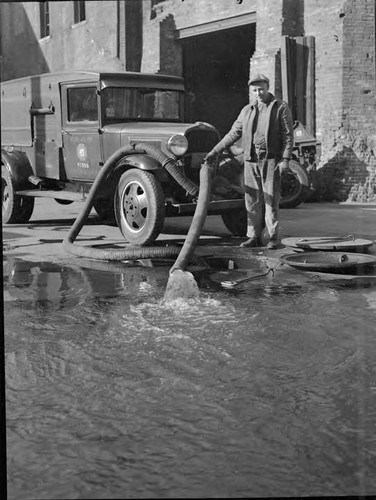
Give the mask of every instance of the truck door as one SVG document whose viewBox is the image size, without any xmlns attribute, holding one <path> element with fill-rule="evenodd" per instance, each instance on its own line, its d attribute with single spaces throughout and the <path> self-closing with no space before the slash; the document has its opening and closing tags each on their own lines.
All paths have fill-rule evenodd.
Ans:
<svg viewBox="0 0 376 500">
<path fill-rule="evenodd" d="M 99 98 L 96 83 L 63 84 L 61 90 L 63 153 L 65 170 L 68 180 L 74 180 L 93 181 L 97 175 L 103 163 L 103 155 L 102 136 L 99 132 Z"/>
</svg>

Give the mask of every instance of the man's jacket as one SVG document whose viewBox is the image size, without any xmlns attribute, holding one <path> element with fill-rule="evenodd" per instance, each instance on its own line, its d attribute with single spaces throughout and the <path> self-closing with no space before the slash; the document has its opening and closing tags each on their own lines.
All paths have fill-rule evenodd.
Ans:
<svg viewBox="0 0 376 500">
<path fill-rule="evenodd" d="M 291 113 L 287 103 L 270 94 L 272 99 L 267 109 L 268 117 L 268 124 L 266 134 L 267 154 L 279 156 L 287 159 L 291 158 L 294 140 L 293 131 L 293 123 Z M 231 129 L 213 149 L 219 153 L 233 144 L 240 138 L 242 138 L 242 145 L 244 152 L 244 160 L 251 161 L 251 151 L 253 136 L 253 126 L 256 115 L 256 103 L 251 103 L 244 107 L 235 121 Z"/>
</svg>

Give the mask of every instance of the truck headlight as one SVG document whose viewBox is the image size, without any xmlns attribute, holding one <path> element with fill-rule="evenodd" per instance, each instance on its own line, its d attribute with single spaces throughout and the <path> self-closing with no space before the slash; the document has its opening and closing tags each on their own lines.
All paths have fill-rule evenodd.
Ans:
<svg viewBox="0 0 376 500">
<path fill-rule="evenodd" d="M 182 134 L 175 134 L 169 138 L 167 144 L 167 148 L 170 152 L 176 156 L 181 156 L 185 154 L 187 152 L 188 148 L 188 141 L 186 137 Z"/>
</svg>

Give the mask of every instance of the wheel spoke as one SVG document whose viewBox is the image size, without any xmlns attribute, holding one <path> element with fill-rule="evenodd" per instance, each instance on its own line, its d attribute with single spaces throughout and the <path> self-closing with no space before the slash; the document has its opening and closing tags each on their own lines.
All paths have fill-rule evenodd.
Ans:
<svg viewBox="0 0 376 500">
<path fill-rule="evenodd" d="M 129 213 L 134 211 L 135 209 L 135 205 L 137 201 L 136 190 L 138 185 L 132 184 L 125 189 L 123 199 L 123 209 L 125 213 Z"/>
<path fill-rule="evenodd" d="M 148 209 L 148 200 L 147 196 L 145 192 L 143 192 L 140 196 L 139 194 L 137 198 L 138 206 L 138 211 L 141 212 L 145 210 L 143 209 Z"/>
<path fill-rule="evenodd" d="M 137 184 L 133 183 L 130 185 L 129 185 L 125 191 L 126 195 L 125 195 L 124 199 L 135 199 L 137 196 L 137 188 L 138 188 Z"/>
<path fill-rule="evenodd" d="M 146 219 L 141 212 L 138 212 L 132 219 L 132 225 L 134 229 L 142 229 L 146 221 Z"/>
</svg>

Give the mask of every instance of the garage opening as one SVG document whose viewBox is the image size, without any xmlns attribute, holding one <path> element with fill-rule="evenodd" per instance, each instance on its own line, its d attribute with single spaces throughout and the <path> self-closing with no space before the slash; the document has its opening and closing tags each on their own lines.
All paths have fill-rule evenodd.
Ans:
<svg viewBox="0 0 376 500">
<path fill-rule="evenodd" d="M 249 100 L 248 85 L 250 61 L 255 49 L 255 31 L 256 23 L 251 24 L 180 39 L 183 46 L 183 74 L 188 94 L 186 108 L 188 121 L 204 120 L 217 127 L 222 137 L 228 131 L 240 110 Z"/>
</svg>

